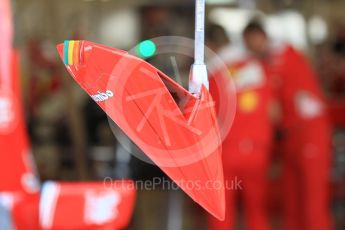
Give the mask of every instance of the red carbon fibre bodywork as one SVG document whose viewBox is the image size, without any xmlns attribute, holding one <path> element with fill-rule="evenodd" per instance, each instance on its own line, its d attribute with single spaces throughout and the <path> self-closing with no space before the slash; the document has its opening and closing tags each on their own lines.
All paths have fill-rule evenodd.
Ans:
<svg viewBox="0 0 345 230">
<path fill-rule="evenodd" d="M 221 161 L 221 140 L 214 110 L 214 103 L 206 88 L 202 88 L 200 98 L 194 96 L 163 73 L 148 63 L 123 51 L 86 41 L 78 41 L 79 48 L 73 50 L 78 52 L 80 62 L 65 66 L 76 81 L 97 103 L 107 114 L 144 152 L 155 163 L 170 177 L 191 197 L 204 208 L 218 218 L 224 219 L 225 208 L 223 172 Z M 66 43 L 57 46 L 62 60 L 66 55 Z"/>
</svg>

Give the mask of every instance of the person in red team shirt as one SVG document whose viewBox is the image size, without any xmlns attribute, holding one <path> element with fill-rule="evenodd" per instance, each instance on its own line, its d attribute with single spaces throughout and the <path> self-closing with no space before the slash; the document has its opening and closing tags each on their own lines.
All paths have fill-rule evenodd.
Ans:
<svg viewBox="0 0 345 230">
<path fill-rule="evenodd" d="M 316 79 L 316 75 L 308 63 L 305 57 L 289 45 L 270 41 L 259 21 L 252 21 L 245 29 L 243 35 L 246 46 L 270 73 L 270 77 L 274 87 L 276 96 L 279 100 L 281 105 L 281 118 L 280 127 L 283 132 L 282 148 L 283 156 L 283 178 L 285 211 L 284 216 L 284 228 L 290 230 L 302 229 L 307 230 L 324 230 L 331 229 L 331 223 L 329 209 L 329 178 L 331 155 L 331 129 L 326 112 L 324 99 Z"/>
<path fill-rule="evenodd" d="M 219 230 L 225 230 L 236 229 L 236 206 L 238 195 L 241 195 L 243 201 L 245 222 L 246 229 L 251 230 L 264 230 L 269 229 L 268 220 L 266 214 L 265 200 L 267 183 L 266 178 L 267 170 L 269 165 L 272 139 L 272 121 L 270 115 L 270 108 L 273 102 L 271 87 L 265 71 L 257 60 L 248 56 L 244 49 L 243 50 L 230 46 L 221 49 L 218 53 L 226 65 L 226 69 L 216 69 L 210 72 L 210 91 L 216 103 L 217 112 L 219 113 L 219 107 L 222 103 L 221 100 L 231 100 L 231 93 L 227 92 L 227 87 L 218 83 L 223 82 L 225 77 L 229 84 L 231 84 L 230 80 L 234 83 L 236 91 L 237 100 L 236 111 L 232 127 L 229 133 L 225 138 L 222 145 L 223 153 L 223 162 L 226 187 L 226 216 L 225 221 L 219 221 L 211 217 L 209 223 L 210 229 Z M 208 30 L 207 36 L 212 38 L 212 34 L 217 33 L 215 41 L 224 40 L 219 38 L 222 29 L 218 26 L 213 26 L 215 27 Z M 211 43 L 211 48 L 215 49 L 214 43 Z M 238 186 L 233 186 L 238 182 Z"/>
</svg>

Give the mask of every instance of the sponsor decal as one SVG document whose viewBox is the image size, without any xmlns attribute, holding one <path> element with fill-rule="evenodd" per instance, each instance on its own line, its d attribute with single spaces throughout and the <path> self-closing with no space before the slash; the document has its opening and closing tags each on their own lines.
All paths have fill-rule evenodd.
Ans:
<svg viewBox="0 0 345 230">
<path fill-rule="evenodd" d="M 241 111 L 246 112 L 246 113 L 253 112 L 258 106 L 259 102 L 259 98 L 258 94 L 254 91 L 248 91 L 250 92 L 245 92 L 240 94 L 238 97 L 238 105 Z"/>
<path fill-rule="evenodd" d="M 311 93 L 306 91 L 301 91 L 296 94 L 295 99 L 295 104 L 297 112 L 301 117 L 307 119 L 311 119 L 319 116 L 323 114 L 324 110 L 324 106 L 321 100 Z"/>
<path fill-rule="evenodd" d="M 99 92 L 98 90 L 98 93 L 94 95 L 91 95 L 91 98 L 96 102 L 102 102 L 107 100 L 114 96 L 114 94 L 111 90 L 107 90 L 104 92 Z"/>
<path fill-rule="evenodd" d="M 30 172 L 26 172 L 28 173 L 24 173 L 21 178 L 21 182 L 24 189 L 29 193 L 35 193 L 39 191 L 39 181 L 36 176 L 32 173 Z"/>
<path fill-rule="evenodd" d="M 26 169 L 26 173 L 23 174 L 21 180 L 22 185 L 26 191 L 30 193 L 34 193 L 39 192 L 40 186 L 40 182 L 37 176 L 38 175 L 36 167 L 31 150 L 29 149 L 27 149 L 22 152 L 23 163 L 24 162 Z"/>
<path fill-rule="evenodd" d="M 104 224 L 113 220 L 117 218 L 118 214 L 118 205 L 120 204 L 121 198 L 117 192 L 113 191 L 109 191 L 98 193 L 94 191 L 88 191 L 85 195 L 85 212 L 84 214 L 85 222 L 91 224 Z"/>
<path fill-rule="evenodd" d="M 16 99 L 14 98 L 12 93 L 8 91 L 0 90 L 0 133 L 5 133 L 5 134 L 9 133 L 17 126 L 18 120 L 18 103 Z"/>
<path fill-rule="evenodd" d="M 244 67 L 238 69 L 234 69 L 230 72 L 232 73 L 234 77 L 234 81 L 236 86 L 236 90 L 239 92 L 250 89 L 253 89 L 261 87 L 265 82 L 263 69 L 262 68 L 259 64 L 255 63 L 252 63 L 248 64 Z"/>
</svg>

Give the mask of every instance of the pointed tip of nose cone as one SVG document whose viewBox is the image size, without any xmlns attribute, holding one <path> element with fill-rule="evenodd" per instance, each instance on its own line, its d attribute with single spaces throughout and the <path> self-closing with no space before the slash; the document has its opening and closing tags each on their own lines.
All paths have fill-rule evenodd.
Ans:
<svg viewBox="0 0 345 230">
<path fill-rule="evenodd" d="M 216 190 L 212 192 L 208 192 L 207 199 L 199 200 L 198 203 L 204 208 L 212 215 L 216 218 L 221 221 L 224 221 L 225 217 L 225 213 L 226 209 L 225 204 L 225 197 L 224 190 Z"/>
<path fill-rule="evenodd" d="M 224 221 L 225 219 L 225 207 L 222 207 L 222 204 L 218 203 L 218 205 L 215 205 L 211 208 L 205 208 L 207 207 L 200 205 L 204 208 L 214 217 L 218 219 L 220 221 Z"/>
<path fill-rule="evenodd" d="M 214 207 L 212 211 L 210 211 L 211 214 L 219 220 L 222 221 L 226 220 L 225 219 L 225 206 L 222 204 L 218 203 L 218 205 Z"/>
<path fill-rule="evenodd" d="M 214 215 L 218 220 L 223 221 L 225 220 L 225 208 L 224 210 L 218 213 L 214 214 Z"/>
</svg>

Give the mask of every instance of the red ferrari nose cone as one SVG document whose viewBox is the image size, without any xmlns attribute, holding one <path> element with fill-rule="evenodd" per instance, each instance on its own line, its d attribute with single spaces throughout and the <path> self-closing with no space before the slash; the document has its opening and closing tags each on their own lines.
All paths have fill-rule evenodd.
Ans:
<svg viewBox="0 0 345 230">
<path fill-rule="evenodd" d="M 150 159 L 156 164 L 193 199 L 208 211 L 220 219 L 224 218 L 225 208 L 223 171 L 221 160 L 221 140 L 214 110 L 214 103 L 206 88 L 201 89 L 200 97 L 195 97 L 163 73 L 148 63 L 125 52 L 86 41 L 66 41 L 58 46 L 58 50 L 68 70 L 76 81 L 107 114 Z"/>
</svg>

